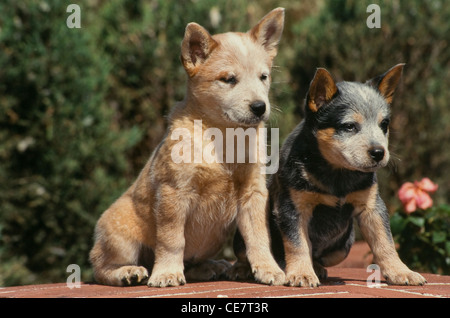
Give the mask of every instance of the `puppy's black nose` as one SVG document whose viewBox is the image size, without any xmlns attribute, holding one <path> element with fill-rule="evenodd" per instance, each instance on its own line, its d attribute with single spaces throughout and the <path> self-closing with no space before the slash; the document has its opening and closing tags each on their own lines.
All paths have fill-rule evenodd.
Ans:
<svg viewBox="0 0 450 318">
<path fill-rule="evenodd" d="M 256 101 L 252 103 L 251 102 L 250 107 L 251 111 L 257 116 L 260 117 L 264 114 L 266 110 L 266 106 L 265 102 L 261 101 Z"/>
<path fill-rule="evenodd" d="M 371 158 L 377 162 L 379 162 L 382 160 L 383 160 L 385 154 L 385 150 L 383 147 L 379 146 L 375 147 L 373 147 L 368 151 Z"/>
</svg>

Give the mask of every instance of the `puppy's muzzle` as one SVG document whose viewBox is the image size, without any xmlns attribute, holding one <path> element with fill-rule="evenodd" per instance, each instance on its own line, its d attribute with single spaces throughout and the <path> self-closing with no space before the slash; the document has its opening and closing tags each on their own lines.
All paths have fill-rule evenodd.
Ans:
<svg viewBox="0 0 450 318">
<path fill-rule="evenodd" d="M 254 102 L 250 104 L 250 108 L 253 114 L 257 116 L 258 117 L 262 117 L 264 114 L 266 110 L 266 103 L 263 101 L 254 101 Z"/>
</svg>

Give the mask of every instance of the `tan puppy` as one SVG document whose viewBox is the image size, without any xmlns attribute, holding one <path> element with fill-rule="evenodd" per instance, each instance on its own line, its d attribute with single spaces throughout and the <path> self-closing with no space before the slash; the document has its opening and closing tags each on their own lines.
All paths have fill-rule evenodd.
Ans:
<svg viewBox="0 0 450 318">
<path fill-rule="evenodd" d="M 256 133 L 256 142 L 248 142 L 243 149 L 234 143 L 235 136 L 229 137 L 230 130 L 236 133 L 252 129 L 258 133 L 264 126 L 263 122 L 268 119 L 270 111 L 268 96 L 270 84 L 270 72 L 284 26 L 284 9 L 279 8 L 272 11 L 247 33 L 225 33 L 212 36 L 202 27 L 195 23 L 188 23 L 181 48 L 181 59 L 188 75 L 187 93 L 184 100 L 176 105 L 168 120 L 170 124 L 164 140 L 158 146 L 135 182 L 99 219 L 95 232 L 95 243 L 90 255 L 96 281 L 109 285 L 144 284 L 147 280 L 149 286 L 177 286 L 189 280 L 209 280 L 221 276 L 230 266 L 227 262 L 210 260 L 221 248 L 225 240 L 237 224 L 247 246 L 247 256 L 256 280 L 268 284 L 284 284 L 285 275 L 274 260 L 270 250 L 268 223 L 265 212 L 268 194 L 265 182 L 264 159 L 250 161 L 250 155 L 258 152 L 265 143 Z M 245 152 L 245 163 L 235 159 Z"/>
</svg>

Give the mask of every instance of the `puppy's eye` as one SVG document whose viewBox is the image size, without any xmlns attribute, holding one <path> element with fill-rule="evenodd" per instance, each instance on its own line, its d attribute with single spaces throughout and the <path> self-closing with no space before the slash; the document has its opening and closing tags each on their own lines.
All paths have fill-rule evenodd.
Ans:
<svg viewBox="0 0 450 318">
<path fill-rule="evenodd" d="M 267 80 L 269 76 L 265 73 L 263 73 L 260 77 L 261 81 L 266 81 Z"/>
<path fill-rule="evenodd" d="M 237 84 L 237 79 L 236 77 L 232 75 L 233 76 L 224 77 L 220 78 L 220 82 L 221 81 L 227 84 L 233 85 Z"/>
<path fill-rule="evenodd" d="M 346 123 L 341 126 L 341 128 L 343 131 L 351 133 L 355 133 L 359 131 L 359 129 L 358 124 L 354 123 Z"/>
<path fill-rule="evenodd" d="M 380 127 L 384 134 L 386 134 L 388 130 L 390 122 L 390 120 L 389 119 L 385 119 L 380 123 Z"/>
</svg>

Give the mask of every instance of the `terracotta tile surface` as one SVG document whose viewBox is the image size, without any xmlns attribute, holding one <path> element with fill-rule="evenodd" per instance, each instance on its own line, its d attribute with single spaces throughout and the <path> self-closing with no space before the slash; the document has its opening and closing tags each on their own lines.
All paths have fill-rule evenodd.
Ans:
<svg viewBox="0 0 450 318">
<path fill-rule="evenodd" d="M 328 298 L 369 298 L 373 297 L 392 298 L 420 298 L 424 297 L 439 298 L 450 298 L 450 276 L 442 276 L 423 273 L 429 283 L 424 286 L 397 286 L 387 285 L 382 281 L 380 286 L 369 288 L 366 282 L 367 278 L 370 274 L 365 269 L 347 268 L 329 268 L 329 279 L 318 288 L 300 288 L 280 286 L 267 286 L 250 282 L 234 282 L 224 281 L 189 283 L 183 286 L 168 288 L 149 288 L 145 286 L 125 287 L 121 288 L 82 283 L 80 288 L 69 289 L 65 283 L 0 288 L 0 297 L 37 298 L 63 298 L 68 297 L 99 298 L 255 298 L 268 297 L 273 298 L 321 297 Z"/>
<path fill-rule="evenodd" d="M 24 286 L 0 288 L 0 298 L 133 298 L 450 298 L 450 277 L 424 273 L 423 275 L 429 283 L 424 286 L 397 286 L 387 285 L 383 280 L 378 287 L 368 287 L 367 280 L 371 273 L 366 271 L 366 264 L 370 264 L 371 258 L 367 245 L 357 244 L 352 250 L 351 254 L 345 262 L 336 267 L 328 268 L 328 279 L 318 288 L 275 286 L 267 286 L 250 282 L 239 282 L 221 281 L 189 283 L 183 286 L 167 288 L 150 288 L 146 286 L 124 287 L 111 287 L 94 284 L 82 283 L 80 287 L 71 289 L 64 283 Z M 345 267 L 350 265 L 352 268 Z"/>
</svg>

